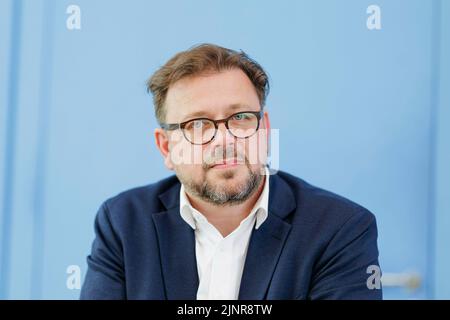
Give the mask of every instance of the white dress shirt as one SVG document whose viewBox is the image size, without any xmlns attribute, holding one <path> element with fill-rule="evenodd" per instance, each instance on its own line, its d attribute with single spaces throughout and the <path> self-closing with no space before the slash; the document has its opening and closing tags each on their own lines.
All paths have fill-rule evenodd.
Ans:
<svg viewBox="0 0 450 320">
<path fill-rule="evenodd" d="M 269 172 L 266 167 L 266 175 L 264 187 L 261 194 L 250 213 L 240 224 L 234 231 L 225 237 L 209 222 L 205 216 L 193 207 L 186 195 L 185 190 L 183 185 L 181 185 L 180 194 L 180 213 L 182 217 L 195 231 L 195 243 L 197 267 L 199 281 L 199 285 L 197 293 L 197 300 L 206 300 L 210 299 L 219 300 L 238 300 L 241 279 L 250 238 L 254 226 L 257 230 L 267 217 L 268 213 L 269 187 Z"/>
</svg>

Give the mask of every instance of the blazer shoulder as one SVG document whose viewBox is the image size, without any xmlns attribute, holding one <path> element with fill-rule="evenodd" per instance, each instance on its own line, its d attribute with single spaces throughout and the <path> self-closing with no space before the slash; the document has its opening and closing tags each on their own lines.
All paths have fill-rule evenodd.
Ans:
<svg viewBox="0 0 450 320">
<path fill-rule="evenodd" d="M 302 216 L 307 220 L 312 220 L 316 221 L 325 218 L 329 221 L 334 221 L 340 224 L 345 222 L 351 218 L 355 218 L 357 216 L 365 220 L 371 221 L 375 219 L 374 214 L 369 210 L 363 206 L 345 197 L 325 189 L 316 186 L 300 178 L 288 173 L 280 171 L 278 175 L 290 186 L 293 191 Z"/>
<path fill-rule="evenodd" d="M 111 197 L 104 201 L 103 206 L 106 207 L 108 211 L 128 211 L 141 208 L 146 210 L 148 212 L 159 212 L 161 209 L 161 205 L 159 195 L 163 194 L 179 185 L 179 180 L 174 174 L 157 182 L 142 186 L 129 189 L 119 193 L 115 196 Z"/>
</svg>

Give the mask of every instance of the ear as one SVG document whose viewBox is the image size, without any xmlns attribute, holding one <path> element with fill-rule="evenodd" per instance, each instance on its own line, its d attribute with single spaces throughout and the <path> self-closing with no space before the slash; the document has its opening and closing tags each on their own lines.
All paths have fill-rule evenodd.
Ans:
<svg viewBox="0 0 450 320">
<path fill-rule="evenodd" d="M 270 123 L 269 116 L 267 111 L 264 111 L 263 119 L 264 127 L 266 130 L 266 136 L 267 142 L 266 140 L 267 146 L 269 146 L 270 134 L 270 127 L 271 129 Z"/>
<path fill-rule="evenodd" d="M 174 166 L 171 160 L 170 156 L 169 141 L 168 133 L 161 128 L 156 128 L 154 132 L 155 140 L 156 145 L 164 159 L 164 163 L 166 167 L 170 170 L 174 170 Z"/>
</svg>

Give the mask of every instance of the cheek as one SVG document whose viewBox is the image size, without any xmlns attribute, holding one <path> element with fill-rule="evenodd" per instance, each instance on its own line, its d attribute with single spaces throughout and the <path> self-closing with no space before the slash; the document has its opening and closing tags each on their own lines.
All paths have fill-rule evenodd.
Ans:
<svg viewBox="0 0 450 320">
<path fill-rule="evenodd" d="M 189 176 L 191 179 L 196 180 L 201 179 L 204 173 L 203 164 L 202 152 L 203 146 L 199 145 L 193 145 L 188 142 L 186 143 L 180 143 L 178 155 L 178 159 L 180 160 L 176 165 L 176 170 L 185 176 Z"/>
<path fill-rule="evenodd" d="M 202 146 L 192 144 L 185 139 L 184 136 L 178 134 L 173 136 L 171 143 L 170 154 L 169 154 L 171 162 L 173 163 L 174 167 L 181 169 L 186 170 L 191 167 L 201 166 L 202 162 Z"/>
<path fill-rule="evenodd" d="M 256 165 L 265 163 L 267 158 L 267 138 L 265 130 L 259 130 L 257 133 L 245 140 L 245 144 L 243 148 L 245 151 L 245 155 L 251 165 Z"/>
<path fill-rule="evenodd" d="M 182 177 L 187 181 L 191 181 L 198 184 L 198 183 L 202 183 L 205 178 L 205 173 L 202 168 L 201 166 L 190 165 L 186 164 L 181 164 L 176 167 L 175 171 L 177 175 Z"/>
</svg>

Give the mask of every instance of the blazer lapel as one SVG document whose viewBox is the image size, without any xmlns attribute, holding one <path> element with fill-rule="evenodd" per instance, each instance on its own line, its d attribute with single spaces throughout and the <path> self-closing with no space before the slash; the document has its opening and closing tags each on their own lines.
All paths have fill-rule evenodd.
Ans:
<svg viewBox="0 0 450 320">
<path fill-rule="evenodd" d="M 266 298 L 271 279 L 277 265 L 278 261 L 291 227 L 289 223 L 283 220 L 295 209 L 296 205 L 294 196 L 288 185 L 277 175 L 272 175 L 269 180 L 270 185 L 269 194 L 269 210 L 267 219 L 259 228 L 253 230 L 248 249 L 247 255 L 240 286 L 239 297 L 240 300 L 262 300 Z"/>
<path fill-rule="evenodd" d="M 290 188 L 279 175 L 272 175 L 269 180 L 270 185 L 269 194 L 269 210 L 267 219 L 259 228 L 253 230 L 249 244 L 238 298 L 244 300 L 261 300 L 266 298 L 271 280 L 291 228 L 290 223 L 284 220 L 296 207 L 295 199 Z M 179 212 L 179 196 L 180 184 L 178 183 L 159 196 L 166 210 L 152 215 L 155 225 L 159 243 L 162 271 L 166 292 L 166 298 L 173 300 L 195 300 L 199 282 L 197 268 L 195 248 L 195 232 L 182 218 Z"/>
<path fill-rule="evenodd" d="M 195 247 L 195 236 L 194 231 L 181 217 L 179 211 L 179 195 L 180 185 L 178 184 L 160 196 L 161 201 L 165 204 L 168 210 L 158 213 L 152 215 L 155 225 L 159 242 L 162 272 L 166 291 L 166 298 L 170 300 L 195 300 L 199 282 L 197 269 Z"/>
</svg>

